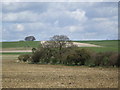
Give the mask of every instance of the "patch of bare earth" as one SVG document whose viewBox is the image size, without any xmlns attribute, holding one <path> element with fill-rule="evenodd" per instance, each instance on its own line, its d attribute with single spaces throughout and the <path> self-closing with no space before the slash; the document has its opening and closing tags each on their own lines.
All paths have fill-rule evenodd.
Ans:
<svg viewBox="0 0 120 90">
<path fill-rule="evenodd" d="M 85 43 L 73 42 L 73 44 L 78 46 L 79 47 L 102 47 L 102 46 L 91 44 Z"/>
<path fill-rule="evenodd" d="M 32 50 L 3 50 L 5 51 L 0 51 L 0 53 L 8 53 L 11 52 L 9 53 L 18 52 L 32 52 Z"/>
<path fill-rule="evenodd" d="M 17 60 L 17 55 L 3 55 L 2 66 L 2 84 L 3 88 L 117 88 L 118 86 L 118 69 L 116 68 L 108 68 L 96 67 L 92 68 L 83 66 L 71 66 L 53 65 L 45 65 L 31 64 L 16 62 Z"/>
</svg>

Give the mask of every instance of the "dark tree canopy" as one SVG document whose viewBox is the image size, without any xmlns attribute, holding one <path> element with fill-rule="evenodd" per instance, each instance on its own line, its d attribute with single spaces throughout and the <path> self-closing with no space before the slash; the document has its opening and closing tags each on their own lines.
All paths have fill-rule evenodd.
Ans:
<svg viewBox="0 0 120 90">
<path fill-rule="evenodd" d="M 36 40 L 34 36 L 27 36 L 29 37 L 25 37 L 25 41 L 32 41 Z"/>
</svg>

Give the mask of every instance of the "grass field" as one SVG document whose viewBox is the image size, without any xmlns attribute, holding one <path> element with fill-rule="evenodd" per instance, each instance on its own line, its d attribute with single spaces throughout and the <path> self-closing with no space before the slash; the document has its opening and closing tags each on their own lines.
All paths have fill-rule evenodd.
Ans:
<svg viewBox="0 0 120 90">
<path fill-rule="evenodd" d="M 91 50 L 97 52 L 110 52 L 108 51 L 113 52 L 118 52 L 118 48 L 116 47 L 81 47 L 83 48 Z"/>
<path fill-rule="evenodd" d="M 2 84 L 3 88 L 117 88 L 118 86 L 118 69 L 116 68 L 108 67 L 110 68 L 96 67 L 92 68 L 83 66 L 72 66 L 54 65 L 43 65 L 37 64 L 39 65 L 33 64 L 22 63 L 17 62 L 17 59 L 18 55 L 3 55 L 2 66 Z"/>
<path fill-rule="evenodd" d="M 96 52 L 105 52 L 109 51 L 118 52 L 118 48 L 120 48 L 120 46 L 117 44 L 120 43 L 120 40 L 100 40 L 102 41 L 98 40 L 100 41 L 77 41 L 75 42 L 86 43 L 93 44 L 103 46 L 101 47 L 83 47 L 81 48 L 86 48 L 92 50 Z"/>
<path fill-rule="evenodd" d="M 19 48 L 32 47 L 38 47 L 40 45 L 40 41 L 18 41 L 14 42 L 1 42 L 0 44 L 2 44 L 2 48 Z"/>
<path fill-rule="evenodd" d="M 118 47 L 118 42 L 119 43 L 120 43 L 120 39 L 119 41 L 115 40 L 100 40 L 102 41 L 98 40 L 100 41 L 74 41 L 76 42 L 85 43 L 99 45 L 103 47 L 79 47 L 82 48 L 86 48 L 92 50 L 96 52 L 102 52 L 111 51 L 118 52 L 118 48 L 119 46 L 120 47 L 119 45 Z M 36 48 L 36 47 L 40 46 L 40 41 L 26 41 L 28 42 L 23 41 L 20 41 L 16 42 L 2 42 L 2 49 L 5 50 L 15 50 L 13 49 L 17 50 L 30 49 L 34 47 Z"/>
<path fill-rule="evenodd" d="M 107 47 L 118 47 L 118 42 L 120 42 L 120 40 L 99 40 L 97 41 L 77 41 L 75 42 L 86 43 L 93 44 L 102 46 Z"/>
</svg>

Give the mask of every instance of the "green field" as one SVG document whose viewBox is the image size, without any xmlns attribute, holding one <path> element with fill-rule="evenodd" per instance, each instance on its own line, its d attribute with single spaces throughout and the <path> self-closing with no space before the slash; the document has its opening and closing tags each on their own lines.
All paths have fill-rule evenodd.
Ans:
<svg viewBox="0 0 120 90">
<path fill-rule="evenodd" d="M 76 42 L 85 43 L 99 45 L 103 47 L 79 47 L 82 48 L 86 48 L 92 50 L 96 52 L 104 52 L 109 51 L 118 52 L 118 46 L 119 48 L 118 44 L 120 41 L 119 39 L 119 41 L 117 40 L 100 40 L 96 41 L 74 41 Z M 5 49 L 7 49 L 12 48 L 13 50 L 13 48 L 16 49 L 20 48 L 25 49 L 27 48 L 25 47 L 30 48 L 28 47 L 33 48 L 34 47 L 35 48 L 39 46 L 40 46 L 40 41 L 17 41 L 15 42 L 2 42 L 1 45 L 2 43 L 2 48 Z M 8 54 L 6 53 L 5 53 L 3 54 Z"/>
<path fill-rule="evenodd" d="M 120 43 L 120 40 L 96 40 L 98 41 L 94 40 L 96 41 L 76 41 L 74 42 L 86 43 L 98 45 L 106 47 L 116 47 L 117 48 L 118 47 L 118 43 Z"/>
<path fill-rule="evenodd" d="M 83 48 L 97 52 L 118 52 L 118 48 L 106 47 L 81 47 L 79 48 Z"/>
<path fill-rule="evenodd" d="M 40 45 L 40 41 L 18 41 L 14 42 L 0 42 L 1 45 L 2 43 L 2 48 L 14 48 L 27 47 L 38 47 Z"/>
<path fill-rule="evenodd" d="M 74 42 L 86 43 L 98 45 L 103 46 L 101 47 L 80 47 L 82 48 L 86 48 L 92 50 L 96 52 L 105 52 L 109 51 L 118 52 L 118 49 L 120 46 L 117 44 L 120 43 L 120 40 L 99 40 L 97 41 L 76 41 Z"/>
</svg>

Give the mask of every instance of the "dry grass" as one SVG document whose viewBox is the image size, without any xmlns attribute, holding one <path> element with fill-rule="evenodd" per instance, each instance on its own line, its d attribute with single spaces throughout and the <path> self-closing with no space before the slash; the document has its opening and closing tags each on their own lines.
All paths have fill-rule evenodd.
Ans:
<svg viewBox="0 0 120 90">
<path fill-rule="evenodd" d="M 3 79 L 2 82 L 3 88 L 109 88 L 117 88 L 118 86 L 118 69 L 116 68 L 100 68 L 102 67 L 91 68 L 83 66 L 71 66 L 53 65 L 37 65 L 33 64 L 21 63 L 16 62 L 17 60 L 17 55 L 3 55 L 3 59 L 2 74 L 3 72 L 2 79 Z"/>
</svg>

